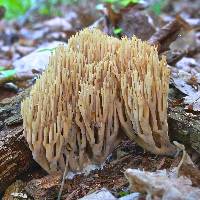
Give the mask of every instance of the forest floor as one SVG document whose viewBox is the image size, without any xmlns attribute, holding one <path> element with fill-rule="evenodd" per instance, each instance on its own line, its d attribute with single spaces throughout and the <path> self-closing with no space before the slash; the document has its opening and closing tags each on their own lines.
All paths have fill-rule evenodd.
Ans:
<svg viewBox="0 0 200 200">
<path fill-rule="evenodd" d="M 2 103 L 7 98 L 14 97 L 33 85 L 36 79 L 45 69 L 48 64 L 48 59 L 53 49 L 61 43 L 67 44 L 67 40 L 78 31 L 86 27 L 95 27 L 100 29 L 106 33 L 115 37 L 120 37 L 124 36 L 131 37 L 135 35 L 143 40 L 151 41 L 153 36 L 159 46 L 159 53 L 166 56 L 171 72 L 170 87 L 177 92 L 169 94 L 169 105 L 174 108 L 181 107 L 192 119 L 199 118 L 200 110 L 200 93 L 199 89 L 200 83 L 200 5 L 197 0 L 169 1 L 163 9 L 157 11 L 152 7 L 149 8 L 146 4 L 139 4 L 122 9 L 115 13 L 110 6 L 106 5 L 103 7 L 99 5 L 96 10 L 97 1 L 84 1 L 78 5 L 62 6 L 58 7 L 64 15 L 61 17 L 53 16 L 49 17 L 39 16 L 34 11 L 20 20 L 8 21 L 0 18 L 0 109 Z M 104 164 L 102 169 L 96 169 L 88 174 L 78 174 L 72 179 L 66 179 L 62 194 L 62 199 L 69 200 L 74 200 L 82 197 L 104 187 L 108 189 L 117 198 L 130 193 L 128 180 L 124 175 L 125 170 L 129 168 L 135 169 L 139 169 L 153 172 L 157 170 L 170 169 L 177 167 L 181 159 L 181 155 L 174 158 L 154 155 L 146 152 L 135 144 L 125 139 L 114 151 Z M 10 186 L 1 194 L 4 200 L 17 199 L 56 199 L 59 191 L 62 178 L 62 174 L 58 174 L 48 175 L 35 161 L 28 170 L 18 175 Z M 187 146 L 187 151 L 193 161 L 198 169 L 200 166 L 200 151 L 198 147 Z M 166 30 L 161 28 L 175 20 L 179 24 L 179 28 L 170 25 Z M 192 185 L 200 187 L 200 177 L 197 171 L 196 178 L 197 183 Z M 145 200 L 145 194 L 139 198 Z M 12 195 L 16 192 L 16 198 Z"/>
</svg>

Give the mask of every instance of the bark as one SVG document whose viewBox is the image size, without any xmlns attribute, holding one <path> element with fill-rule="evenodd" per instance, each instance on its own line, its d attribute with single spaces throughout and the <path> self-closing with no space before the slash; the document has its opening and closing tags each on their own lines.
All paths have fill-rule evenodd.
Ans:
<svg viewBox="0 0 200 200">
<path fill-rule="evenodd" d="M 28 96 L 30 90 L 28 89 L 18 95 L 11 98 L 4 99 L 4 100 L 0 102 L 0 131 L 4 129 L 5 131 L 7 127 L 16 126 L 22 124 L 22 118 L 20 113 L 20 109 L 21 101 L 27 96 Z"/>
<path fill-rule="evenodd" d="M 197 115 L 197 116 L 190 113 L 185 112 L 184 108 L 180 107 L 177 107 L 173 108 L 169 108 L 168 121 L 169 130 L 170 138 L 171 140 L 175 140 L 185 145 L 185 146 L 190 148 L 190 147 L 199 153 L 200 153 L 200 116 Z"/>
<path fill-rule="evenodd" d="M 44 177 L 40 179 L 34 179 L 29 182 L 25 188 L 26 192 L 36 200 L 45 199 L 51 200 L 56 199 L 57 195 L 58 197 L 58 191 L 59 193 L 60 186 L 62 179 L 62 174 L 56 173 Z"/>
<path fill-rule="evenodd" d="M 29 93 L 26 91 L 17 96 L 13 98 L 7 99 L 0 103 L 0 193 L 4 191 L 16 178 L 18 176 L 19 176 L 29 169 L 33 162 L 31 152 L 28 147 L 24 137 L 22 135 L 23 130 L 22 125 L 22 119 L 20 113 L 20 106 L 21 100 Z"/>
<path fill-rule="evenodd" d="M 32 166 L 33 162 L 32 156 L 24 137 L 22 135 L 23 131 L 22 124 L 22 119 L 20 113 L 20 105 L 23 98 L 29 94 L 29 90 L 28 90 L 15 97 L 0 102 L 0 192 L 2 192 L 18 177 L 28 170 Z M 184 108 L 178 107 L 175 108 L 169 107 L 168 121 L 169 125 L 169 132 L 171 140 L 175 140 L 186 145 L 187 146 L 191 147 L 199 153 L 200 153 L 200 121 L 198 116 L 194 116 L 185 112 Z"/>
</svg>

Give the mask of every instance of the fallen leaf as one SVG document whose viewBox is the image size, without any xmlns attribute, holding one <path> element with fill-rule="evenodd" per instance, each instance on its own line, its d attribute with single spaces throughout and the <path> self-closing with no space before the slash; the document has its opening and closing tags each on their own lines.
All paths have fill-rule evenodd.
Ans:
<svg viewBox="0 0 200 200">
<path fill-rule="evenodd" d="M 194 76 L 192 76 L 187 82 L 188 84 L 192 86 L 196 86 L 197 88 L 198 83 L 197 78 Z"/>
<path fill-rule="evenodd" d="M 60 31 L 58 30 L 67 31 L 72 30 L 72 25 L 64 18 L 59 17 L 55 17 L 49 20 L 47 20 L 41 23 L 39 23 L 35 25 L 34 26 L 35 29 L 41 28 L 43 29 L 44 27 L 48 28 L 49 31 Z"/>
<path fill-rule="evenodd" d="M 165 170 L 159 170 L 155 172 L 149 172 L 137 169 L 127 169 L 125 173 L 125 175 L 127 178 L 130 184 L 130 189 L 135 192 L 146 193 L 148 198 L 153 199 L 161 200 L 163 199 L 168 200 L 177 199 L 181 200 L 190 199 L 198 199 L 200 195 L 200 189 L 195 187 L 192 187 L 192 183 L 190 179 L 182 176 L 180 177 L 176 177 L 175 173 L 170 173 Z"/>
<path fill-rule="evenodd" d="M 180 91 L 184 94 L 189 95 L 195 95 L 196 91 L 191 85 L 187 84 L 187 81 L 186 81 L 179 77 L 174 77 L 172 78 L 174 86 Z"/>
<path fill-rule="evenodd" d="M 175 99 L 177 100 L 173 100 L 172 103 L 172 107 L 180 106 L 183 102 L 183 99 Z"/>
<path fill-rule="evenodd" d="M 64 44 L 66 43 L 60 42 L 56 42 L 56 41 L 51 43 L 43 45 L 37 49 L 33 52 L 29 54 L 14 62 L 13 65 L 18 74 L 21 73 L 26 74 L 31 74 L 33 70 L 38 71 L 44 71 L 47 66 L 48 66 L 49 58 L 53 49 L 57 47 L 59 45 Z"/>
<path fill-rule="evenodd" d="M 191 109 L 195 111 L 200 111 L 200 91 L 198 92 L 197 92 L 188 96 L 184 97 L 184 103 L 188 105 L 187 107 L 186 105 L 186 109 L 192 110 Z"/>
<path fill-rule="evenodd" d="M 118 27 L 122 29 L 123 31 L 123 35 L 127 36 L 128 38 L 132 38 L 133 36 L 134 35 L 143 40 L 147 40 L 154 34 L 156 30 L 154 25 L 151 23 L 152 19 L 149 15 L 145 14 L 138 10 L 137 11 L 134 7 L 123 13 L 122 14 L 122 18 L 120 22 L 118 23 Z"/>
</svg>

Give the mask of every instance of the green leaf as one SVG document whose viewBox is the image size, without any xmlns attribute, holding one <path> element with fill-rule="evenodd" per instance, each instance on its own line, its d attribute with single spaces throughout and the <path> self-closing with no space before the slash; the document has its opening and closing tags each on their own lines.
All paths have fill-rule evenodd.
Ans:
<svg viewBox="0 0 200 200">
<path fill-rule="evenodd" d="M 5 69 L 5 67 L 4 66 L 0 66 L 0 71 L 6 70 Z"/>
<path fill-rule="evenodd" d="M 113 31 L 114 34 L 117 35 L 121 33 L 122 33 L 123 30 L 120 28 L 115 28 Z"/>
<path fill-rule="evenodd" d="M 121 191 L 117 194 L 121 197 L 126 196 L 131 193 L 126 191 Z"/>
<path fill-rule="evenodd" d="M 49 51 L 53 52 L 56 48 L 56 47 L 52 48 L 46 48 L 38 50 L 37 52 L 42 52 Z"/>
<path fill-rule="evenodd" d="M 160 15 L 161 11 L 164 7 L 166 3 L 166 1 L 164 0 L 158 0 L 154 2 L 150 7 L 150 8 L 156 15 Z"/>
<path fill-rule="evenodd" d="M 13 70 L 9 70 L 1 71 L 0 74 L 0 78 L 3 78 L 12 79 L 15 74 L 16 74 L 16 70 L 14 68 Z"/>
<path fill-rule="evenodd" d="M 103 0 L 103 2 L 107 3 L 111 3 L 111 4 L 119 2 L 119 0 Z"/>
<path fill-rule="evenodd" d="M 50 11 L 46 6 L 42 6 L 39 10 L 39 14 L 44 15 L 50 15 Z"/>
<path fill-rule="evenodd" d="M 20 16 L 24 15 L 28 9 L 29 9 L 34 5 L 34 1 L 32 0 L 0 0 L 0 5 L 3 5 L 6 9 L 6 17 L 7 19 L 11 19 L 18 18 Z"/>
<path fill-rule="evenodd" d="M 126 7 L 131 4 L 135 4 L 139 3 L 140 0 L 122 0 L 121 2 L 120 0 L 120 5 L 124 7 Z"/>
<path fill-rule="evenodd" d="M 126 7 L 130 4 L 136 4 L 140 2 L 140 0 L 103 0 L 103 2 L 113 4 L 117 4 L 123 7 Z"/>
</svg>

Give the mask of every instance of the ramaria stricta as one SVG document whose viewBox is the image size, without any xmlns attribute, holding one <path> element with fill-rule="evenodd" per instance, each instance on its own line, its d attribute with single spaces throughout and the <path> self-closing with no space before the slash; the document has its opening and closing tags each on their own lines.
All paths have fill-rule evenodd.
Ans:
<svg viewBox="0 0 200 200">
<path fill-rule="evenodd" d="M 167 119 L 167 101 L 169 77 L 169 70 L 167 66 L 165 58 L 159 60 L 156 48 L 134 37 L 131 39 L 124 38 L 120 40 L 106 35 L 98 30 L 93 30 L 85 29 L 69 39 L 67 47 L 61 46 L 57 48 L 51 57 L 49 63 L 48 68 L 36 82 L 31 91 L 30 96 L 23 101 L 22 106 L 22 112 L 25 137 L 32 151 L 34 158 L 48 173 L 59 170 L 64 170 L 66 165 L 68 171 L 78 171 L 90 164 L 99 164 L 103 162 L 116 146 L 120 143 L 122 134 L 126 134 L 131 140 L 135 140 L 142 147 L 154 153 L 172 155 L 175 150 L 169 141 Z"/>
</svg>

